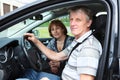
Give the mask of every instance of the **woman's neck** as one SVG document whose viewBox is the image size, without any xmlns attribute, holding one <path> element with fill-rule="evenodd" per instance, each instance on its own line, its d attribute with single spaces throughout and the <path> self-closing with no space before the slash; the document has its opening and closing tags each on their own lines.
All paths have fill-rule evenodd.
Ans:
<svg viewBox="0 0 120 80">
<path fill-rule="evenodd" d="M 64 41 L 66 37 L 66 35 L 63 36 L 57 39 L 58 44 L 60 42 L 64 42 Z"/>
<path fill-rule="evenodd" d="M 63 49 L 66 36 L 65 34 L 64 36 L 63 36 L 55 41 L 57 41 L 57 50 L 60 51 Z"/>
</svg>

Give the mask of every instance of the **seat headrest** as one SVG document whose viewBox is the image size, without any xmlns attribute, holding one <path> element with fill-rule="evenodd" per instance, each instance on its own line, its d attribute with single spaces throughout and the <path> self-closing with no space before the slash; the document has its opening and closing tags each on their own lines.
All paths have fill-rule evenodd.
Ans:
<svg viewBox="0 0 120 80">
<path fill-rule="evenodd" d="M 106 25 L 107 15 L 101 15 L 97 17 L 96 20 L 95 27 L 96 25 L 96 30 L 100 30 L 98 29 L 103 30 L 104 29 L 105 30 Z"/>
<path fill-rule="evenodd" d="M 94 15 L 93 20 L 93 21 L 91 25 L 91 29 L 94 30 L 92 29 L 98 30 L 104 28 L 106 24 L 107 15 L 103 14 L 105 15 L 100 15 L 96 17 Z"/>
</svg>

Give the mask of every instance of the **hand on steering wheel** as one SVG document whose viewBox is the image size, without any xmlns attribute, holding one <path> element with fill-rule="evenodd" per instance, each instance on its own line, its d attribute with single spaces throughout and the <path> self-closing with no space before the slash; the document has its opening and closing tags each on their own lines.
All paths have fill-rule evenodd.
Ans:
<svg viewBox="0 0 120 80">
<path fill-rule="evenodd" d="M 33 42 L 25 38 L 27 37 L 28 38 L 32 38 L 30 36 L 26 37 L 28 36 L 23 36 L 22 39 L 22 46 L 25 54 L 32 68 L 38 71 L 40 71 L 42 69 L 42 65 L 40 56 L 40 52 L 37 48 L 33 43 Z M 32 39 L 34 39 L 33 37 Z M 33 35 L 33 34 L 32 33 L 32 35 Z"/>
</svg>

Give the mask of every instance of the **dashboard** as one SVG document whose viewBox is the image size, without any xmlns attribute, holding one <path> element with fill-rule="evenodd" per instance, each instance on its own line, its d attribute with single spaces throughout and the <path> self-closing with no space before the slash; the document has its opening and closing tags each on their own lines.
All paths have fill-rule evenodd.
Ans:
<svg viewBox="0 0 120 80">
<path fill-rule="evenodd" d="M 16 41 L 12 41 L 12 42 L 8 44 L 0 49 L 0 63 L 4 63 L 3 64 L 12 59 L 14 54 L 14 47 L 18 45 L 18 42 Z"/>
<path fill-rule="evenodd" d="M 17 39 L 13 38 L 1 38 L 0 41 L 1 42 L 3 43 L 0 43 L 0 80 L 13 80 L 19 76 L 17 75 L 21 75 L 19 73 L 25 69 L 25 68 L 30 66 L 27 60 L 26 56 L 22 47 L 21 38 L 15 38 Z M 27 45 L 30 49 L 30 47 L 26 42 L 25 46 L 27 47 Z"/>
<path fill-rule="evenodd" d="M 41 56 L 41 51 L 38 50 L 34 44 L 27 40 L 22 37 L 18 37 L 20 38 L 1 38 L 0 41 L 1 42 L 0 45 L 0 80 L 14 80 L 19 77 L 19 75 L 23 74 L 24 70 L 28 69 L 26 68 L 30 68 L 40 71 L 42 68 L 42 62 L 40 62 L 44 59 Z M 40 39 L 43 44 L 46 45 L 48 44 L 49 40 L 51 40 L 51 38 L 47 39 L 49 38 L 44 38 L 46 39 Z"/>
</svg>

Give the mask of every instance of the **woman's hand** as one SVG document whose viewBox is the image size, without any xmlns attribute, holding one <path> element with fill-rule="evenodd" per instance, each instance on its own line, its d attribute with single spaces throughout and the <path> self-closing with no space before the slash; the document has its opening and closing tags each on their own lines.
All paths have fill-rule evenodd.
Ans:
<svg viewBox="0 0 120 80">
<path fill-rule="evenodd" d="M 49 64 L 52 72 L 56 74 L 58 73 L 60 65 L 60 62 L 58 61 L 50 61 Z"/>
</svg>

